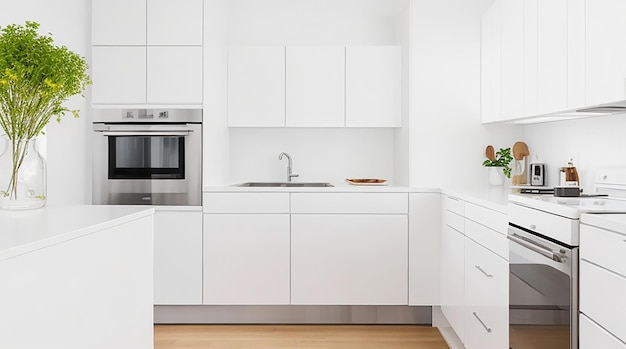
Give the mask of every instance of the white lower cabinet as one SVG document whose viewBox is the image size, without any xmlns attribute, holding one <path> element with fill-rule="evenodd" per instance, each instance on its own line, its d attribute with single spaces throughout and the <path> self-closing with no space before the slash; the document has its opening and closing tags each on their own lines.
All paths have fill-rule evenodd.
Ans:
<svg viewBox="0 0 626 349">
<path fill-rule="evenodd" d="M 507 220 L 505 213 L 443 194 L 442 201 L 441 263 L 441 309 L 446 319 L 466 349 L 508 348 L 509 341 L 508 331 L 509 327 L 508 310 L 509 284 L 508 248 L 505 248 Z"/>
<path fill-rule="evenodd" d="M 623 260 L 626 252 L 626 231 L 613 227 L 611 219 L 620 222 L 620 215 L 609 215 L 605 218 L 600 219 L 595 216 L 596 221 L 607 220 L 596 227 L 588 224 L 588 218 L 596 215 L 582 215 L 580 229 L 580 271 L 579 278 L 580 282 L 579 291 L 581 328 L 580 333 L 580 349 L 598 348 L 609 349 L 626 348 L 626 327 L 624 323 L 623 314 L 626 307 L 626 265 Z"/>
<path fill-rule="evenodd" d="M 154 217 L 154 303 L 158 305 L 185 305 L 202 304 L 202 211 L 165 211 L 157 208 Z"/>
<path fill-rule="evenodd" d="M 508 262 L 501 257 L 481 246 L 469 238 L 465 238 L 465 319 L 466 323 L 464 344 L 467 349 L 506 348 L 508 344 L 508 296 L 509 274 Z"/>
<path fill-rule="evenodd" d="M 204 304 L 219 305 L 281 305 L 290 304 L 290 241 L 289 214 L 204 214 Z"/>
<path fill-rule="evenodd" d="M 293 214 L 291 220 L 291 304 L 311 305 L 407 305 L 408 245 L 408 219 L 406 215 L 367 215 L 353 214 L 317 215 Z"/>
<path fill-rule="evenodd" d="M 579 348 L 584 349 L 598 348 L 607 349 L 626 349 L 626 343 L 621 341 L 613 335 L 607 331 L 583 314 L 581 314 L 579 318 L 579 326 L 580 330 L 579 341 Z"/>
<path fill-rule="evenodd" d="M 455 215 L 448 211 L 443 211 L 444 215 L 442 228 L 441 245 L 441 310 L 459 338 L 463 341 L 465 335 L 464 302 L 465 285 L 464 282 L 465 265 L 464 260 L 465 250 L 464 252 L 465 239 L 464 235 L 459 231 L 451 227 L 447 222 L 446 215 Z"/>
</svg>

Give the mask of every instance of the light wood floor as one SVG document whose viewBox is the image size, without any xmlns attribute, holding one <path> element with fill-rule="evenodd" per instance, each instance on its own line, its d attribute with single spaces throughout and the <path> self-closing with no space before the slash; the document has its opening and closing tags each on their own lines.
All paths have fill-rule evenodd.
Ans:
<svg viewBox="0 0 626 349">
<path fill-rule="evenodd" d="M 437 329 L 429 326 L 396 325 L 219 325 L 155 325 L 155 349 L 285 349 L 289 348 L 308 349 L 420 349 L 449 349 Z"/>
</svg>

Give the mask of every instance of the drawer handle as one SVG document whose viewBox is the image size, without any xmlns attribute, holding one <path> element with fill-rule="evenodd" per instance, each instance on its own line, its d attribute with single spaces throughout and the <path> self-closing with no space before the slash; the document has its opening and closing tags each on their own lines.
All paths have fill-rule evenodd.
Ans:
<svg viewBox="0 0 626 349">
<path fill-rule="evenodd" d="M 488 278 L 492 278 L 494 276 L 491 274 L 489 274 L 484 271 L 479 265 L 475 265 L 475 268 L 479 270 L 481 272 Z"/>
<path fill-rule="evenodd" d="M 473 312 L 474 317 L 476 318 L 485 329 L 487 333 L 491 333 L 492 331 L 492 329 L 487 327 L 484 322 L 480 319 L 476 312 Z"/>
</svg>

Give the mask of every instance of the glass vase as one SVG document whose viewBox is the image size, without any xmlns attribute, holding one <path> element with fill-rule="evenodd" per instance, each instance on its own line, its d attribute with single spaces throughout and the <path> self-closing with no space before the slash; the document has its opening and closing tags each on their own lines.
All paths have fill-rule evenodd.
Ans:
<svg viewBox="0 0 626 349">
<path fill-rule="evenodd" d="M 39 152 L 36 146 L 37 138 L 17 140 L 10 140 L 5 134 L 1 137 L 4 144 L 3 151 L 0 155 L 0 209 L 20 210 L 21 209 L 33 209 L 42 207 L 46 205 L 46 166 L 45 161 Z"/>
</svg>

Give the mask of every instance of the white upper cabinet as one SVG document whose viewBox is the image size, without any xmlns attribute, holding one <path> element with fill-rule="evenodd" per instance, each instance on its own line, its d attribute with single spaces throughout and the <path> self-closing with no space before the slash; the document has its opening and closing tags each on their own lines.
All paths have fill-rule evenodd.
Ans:
<svg viewBox="0 0 626 349">
<path fill-rule="evenodd" d="M 229 47 L 228 58 L 228 126 L 233 127 L 280 127 L 285 126 L 285 48 L 281 46 L 245 46 L 237 47 Z"/>
<path fill-rule="evenodd" d="M 320 46 L 294 47 L 260 46 L 233 46 L 229 48 L 228 67 L 228 126 L 236 127 L 401 127 L 401 49 L 397 46 L 336 47 Z"/>
<path fill-rule="evenodd" d="M 524 78 L 523 91 L 524 115 L 536 115 L 538 112 L 538 95 L 537 91 L 538 81 L 537 71 L 538 61 L 538 56 L 537 52 L 538 44 L 538 36 L 537 32 L 538 28 L 538 17 L 537 13 L 538 9 L 538 0 L 523 0 L 524 7 L 523 18 L 523 70 Z"/>
<path fill-rule="evenodd" d="M 145 45 L 146 41 L 146 0 L 92 0 L 92 45 Z"/>
<path fill-rule="evenodd" d="M 538 114 L 544 114 L 567 109 L 567 0 L 538 0 L 538 7 L 538 67 L 537 73 L 538 79 Z"/>
<path fill-rule="evenodd" d="M 626 31 L 626 1 L 620 0 L 587 0 L 586 5 L 586 52 L 587 56 L 586 83 L 586 105 L 593 105 L 626 99 L 625 87 L 626 71 L 626 46 L 623 42 Z"/>
<path fill-rule="evenodd" d="M 346 126 L 353 127 L 401 127 L 401 48 L 397 46 L 362 46 L 360 47 L 346 47 Z"/>
<path fill-rule="evenodd" d="M 159 105 L 189 105 L 198 106 L 202 104 L 202 36 L 203 4 L 202 0 L 186 0 L 182 1 L 168 0 L 112 0 L 93 0 L 92 5 L 92 57 L 91 66 L 93 75 L 92 102 L 93 106 L 132 105 L 138 106 Z"/>
<path fill-rule="evenodd" d="M 126 46 L 115 47 L 105 46 L 97 46 L 92 49 L 92 99 L 92 104 L 136 104 L 145 103 L 146 99 L 146 47 Z"/>
<path fill-rule="evenodd" d="M 321 46 L 295 46 L 286 48 L 286 127 L 341 127 L 345 126 L 344 111 L 345 105 L 344 101 L 345 81 L 345 47 L 333 46 L 329 47 Z"/>
<path fill-rule="evenodd" d="M 496 13 L 499 8 L 501 9 L 501 20 L 492 20 L 495 26 L 500 25 L 501 31 L 501 62 L 496 62 L 495 66 L 501 65 L 501 115 L 509 116 L 514 118 L 523 116 L 524 112 L 524 21 L 523 12 L 524 14 L 524 2 L 519 0 L 502 0 L 500 6 L 493 6 Z M 498 28 L 493 28 L 494 32 L 498 32 Z"/>
<path fill-rule="evenodd" d="M 585 36 L 585 12 L 587 0 L 568 0 L 567 9 L 567 33 L 567 82 L 568 86 L 567 95 L 567 109 L 582 107 L 586 105 L 585 86 L 586 47 Z"/>
<path fill-rule="evenodd" d="M 202 104 L 202 85 L 203 81 L 202 68 L 202 47 L 198 46 L 182 47 L 172 47 L 162 46 L 154 47 L 148 46 L 147 51 L 147 104 Z"/>
<path fill-rule="evenodd" d="M 203 45 L 203 0 L 147 0 L 147 45 Z"/>
<path fill-rule="evenodd" d="M 619 0 L 525 0 L 521 1 L 507 0 L 498 0 L 484 13 L 482 21 L 482 122 L 505 121 L 515 119 L 562 112 L 626 99 L 626 46 L 617 44 L 626 33 L 626 2 Z"/>
<path fill-rule="evenodd" d="M 501 2 L 498 1 L 484 13 L 482 21 L 482 39 L 481 52 L 482 56 L 481 65 L 481 113 L 483 122 L 489 122 L 498 121 L 501 115 L 501 100 L 500 96 L 501 84 L 501 51 L 502 33 L 500 24 L 501 18 Z"/>
</svg>

